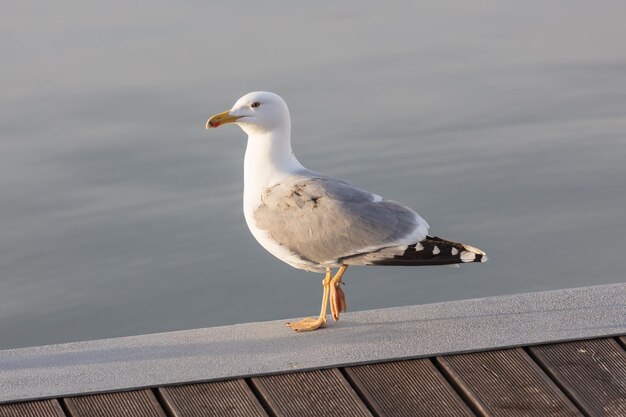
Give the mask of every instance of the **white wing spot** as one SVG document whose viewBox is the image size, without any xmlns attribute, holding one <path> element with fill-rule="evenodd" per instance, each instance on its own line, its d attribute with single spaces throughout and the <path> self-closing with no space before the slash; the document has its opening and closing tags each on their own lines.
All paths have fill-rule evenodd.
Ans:
<svg viewBox="0 0 626 417">
<path fill-rule="evenodd" d="M 488 256 L 487 255 L 483 255 L 481 259 L 481 263 L 483 263 L 487 261 L 488 260 Z"/>
<path fill-rule="evenodd" d="M 462 251 L 460 257 L 463 263 L 464 262 L 472 262 L 475 260 L 476 256 L 476 254 L 472 252 L 466 251 Z"/>
<path fill-rule="evenodd" d="M 419 251 L 423 250 L 424 248 L 422 244 L 421 243 L 417 243 L 415 247 L 416 252 Z"/>
<path fill-rule="evenodd" d="M 454 256 L 458 254 L 458 250 L 457 249 L 453 247 L 451 250 L 451 254 Z"/>
<path fill-rule="evenodd" d="M 434 256 L 435 255 L 436 255 L 440 253 L 440 248 L 439 250 L 438 246 L 435 245 L 432 252 Z"/>
</svg>

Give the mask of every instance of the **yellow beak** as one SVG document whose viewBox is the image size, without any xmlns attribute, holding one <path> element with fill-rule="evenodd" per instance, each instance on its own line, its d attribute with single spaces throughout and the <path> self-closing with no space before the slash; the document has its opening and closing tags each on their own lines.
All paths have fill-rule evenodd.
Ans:
<svg viewBox="0 0 626 417">
<path fill-rule="evenodd" d="M 209 118 L 206 123 L 206 129 L 212 128 L 216 128 L 223 124 L 233 123 L 242 116 L 234 116 L 229 114 L 229 110 L 221 113 L 214 115 Z"/>
</svg>

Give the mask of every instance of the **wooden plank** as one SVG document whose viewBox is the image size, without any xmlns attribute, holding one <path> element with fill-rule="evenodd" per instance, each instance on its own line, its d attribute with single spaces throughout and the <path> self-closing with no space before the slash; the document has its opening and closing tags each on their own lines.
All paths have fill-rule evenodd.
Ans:
<svg viewBox="0 0 626 417">
<path fill-rule="evenodd" d="M 0 404 L 0 417 L 66 417 L 58 401 L 56 400 L 44 400 L 42 401 L 36 401 L 7 404 Z"/>
<path fill-rule="evenodd" d="M 164 412 L 151 390 L 142 390 L 118 392 L 65 398 L 64 400 L 70 413 L 71 417 L 166 417 Z"/>
<path fill-rule="evenodd" d="M 419 359 L 375 364 L 346 368 L 346 373 L 374 410 L 380 417 L 412 417 L 418 415 L 437 417 L 470 417 L 475 416 L 467 406 L 432 363 L 429 359 Z"/>
<path fill-rule="evenodd" d="M 264 400 L 271 408 L 277 417 L 316 417 L 320 416 L 331 417 L 335 416 L 340 417 L 348 416 L 353 417 L 365 416 L 369 417 L 372 415 L 337 368 L 252 378 L 252 382 L 257 388 Z"/>
<path fill-rule="evenodd" d="M 267 414 L 244 380 L 240 379 L 207 383 L 184 385 L 158 388 L 171 414 L 175 417 L 236 417 L 267 417 Z"/>
<path fill-rule="evenodd" d="M 626 352 L 615 339 L 605 338 L 530 347 L 529 349 L 539 363 L 568 394 L 576 404 L 591 416 L 621 417 L 626 416 Z"/>
<path fill-rule="evenodd" d="M 438 362 L 453 381 L 457 384 L 467 399 L 482 416 L 505 417 L 562 417 L 583 416 L 580 412 L 528 355 L 523 349 L 518 348 L 441 357 L 436 358 Z"/>
</svg>

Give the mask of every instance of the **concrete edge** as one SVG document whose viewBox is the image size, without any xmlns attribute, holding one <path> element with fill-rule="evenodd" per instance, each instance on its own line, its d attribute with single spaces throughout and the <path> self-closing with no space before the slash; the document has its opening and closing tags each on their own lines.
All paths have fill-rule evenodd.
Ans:
<svg viewBox="0 0 626 417">
<path fill-rule="evenodd" d="M 285 327 L 283 320 L 60 344 L 0 351 L 0 402 L 6 402 L 74 395 L 252 376 L 466 352 L 626 334 L 626 283 L 597 286 L 365 311 L 344 314 L 341 321 L 321 331 L 297 334 Z"/>
</svg>

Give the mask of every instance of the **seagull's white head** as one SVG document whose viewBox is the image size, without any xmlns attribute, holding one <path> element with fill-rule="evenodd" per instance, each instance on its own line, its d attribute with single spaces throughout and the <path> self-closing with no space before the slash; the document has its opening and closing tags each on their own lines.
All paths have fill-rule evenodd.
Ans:
<svg viewBox="0 0 626 417">
<path fill-rule="evenodd" d="M 233 123 L 238 125 L 250 136 L 281 130 L 290 130 L 290 115 L 286 102 L 278 95 L 274 93 L 261 91 L 248 93 L 239 99 L 230 110 L 210 117 L 207 121 L 206 128 L 215 128 L 224 124 Z"/>
</svg>

